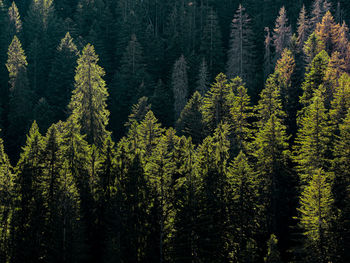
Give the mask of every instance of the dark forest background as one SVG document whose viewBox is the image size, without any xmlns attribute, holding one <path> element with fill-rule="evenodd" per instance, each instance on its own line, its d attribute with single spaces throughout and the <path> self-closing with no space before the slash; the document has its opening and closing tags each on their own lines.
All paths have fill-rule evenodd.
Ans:
<svg viewBox="0 0 350 263">
<path fill-rule="evenodd" d="M 0 0 L 0 166 L 0 262 L 131 262 L 199 262 L 260 262 L 277 263 L 281 262 L 340 263 L 350 262 L 350 44 L 349 39 L 350 1 L 304 0 L 287 1 L 277 0 L 27 0 L 14 1 Z"/>
</svg>

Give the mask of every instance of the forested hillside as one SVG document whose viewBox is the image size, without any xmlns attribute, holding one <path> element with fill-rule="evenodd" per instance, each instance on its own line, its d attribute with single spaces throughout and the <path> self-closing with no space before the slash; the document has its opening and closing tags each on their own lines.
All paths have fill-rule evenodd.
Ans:
<svg viewBox="0 0 350 263">
<path fill-rule="evenodd" d="M 350 42 L 349 36 L 350 1 L 344 0 L 102 0 L 0 0 L 0 263 L 246 263 L 348 263 L 350 259 Z"/>
</svg>

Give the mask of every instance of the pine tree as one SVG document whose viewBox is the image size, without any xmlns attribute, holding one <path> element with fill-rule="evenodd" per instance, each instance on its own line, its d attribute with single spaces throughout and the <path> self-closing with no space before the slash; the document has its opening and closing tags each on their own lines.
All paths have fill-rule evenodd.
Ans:
<svg viewBox="0 0 350 263">
<path fill-rule="evenodd" d="M 299 128 L 296 140 L 295 153 L 295 161 L 298 163 L 297 168 L 300 174 L 303 186 L 309 182 L 314 171 L 321 168 L 326 169 L 329 156 L 328 157 L 330 135 L 329 118 L 328 114 L 324 106 L 324 101 L 318 89 L 311 101 L 310 105 L 306 107 L 304 112 L 299 121 Z"/>
<path fill-rule="evenodd" d="M 205 58 L 203 58 L 199 68 L 199 70 L 196 85 L 196 91 L 198 91 L 202 97 L 203 96 L 207 93 L 207 92 L 209 89 L 209 74 L 207 64 Z"/>
<path fill-rule="evenodd" d="M 228 83 L 228 81 L 225 75 L 221 73 L 216 78 L 216 82 L 212 86 L 210 90 L 206 95 L 203 102 L 202 108 L 203 120 L 210 132 L 213 132 L 222 121 L 228 123 L 231 119 L 230 111 L 231 105 L 230 96 L 232 93 L 232 84 Z"/>
<path fill-rule="evenodd" d="M 3 141 L 4 140 L 0 139 L 0 223 L 0 260 L 7 263 L 10 257 L 11 249 L 10 239 L 12 234 L 11 230 L 12 219 L 14 208 L 14 201 L 16 197 L 14 194 L 14 181 L 15 177 L 11 166 L 10 161 L 4 150 Z"/>
<path fill-rule="evenodd" d="M 232 163 L 228 169 L 229 191 L 231 195 L 231 204 L 230 208 L 231 214 L 231 220 L 234 226 L 236 235 L 234 240 L 238 243 L 237 252 L 237 260 L 240 262 L 248 262 L 255 259 L 257 251 L 250 248 L 250 243 L 254 243 L 254 237 L 258 230 L 260 209 L 258 205 L 258 198 L 259 182 L 255 172 L 250 164 L 246 155 L 241 151 Z"/>
<path fill-rule="evenodd" d="M 12 3 L 8 10 L 8 20 L 9 18 L 8 25 L 8 32 L 9 36 L 13 37 L 15 35 L 21 34 L 20 33 L 22 29 L 22 23 L 18 9 L 15 2 L 12 2 Z"/>
<path fill-rule="evenodd" d="M 349 41 L 348 39 L 349 29 L 346 23 L 344 21 L 341 26 L 341 27 L 338 28 L 338 32 L 334 32 L 333 37 L 333 41 L 335 50 L 339 52 L 342 56 L 346 56 L 347 48 Z M 335 28 L 335 31 L 337 31 L 337 28 Z"/>
<path fill-rule="evenodd" d="M 304 53 L 304 57 L 307 67 L 310 67 L 313 60 L 321 51 L 325 49 L 325 45 L 317 34 L 313 33 L 309 36 L 309 37 L 307 41 L 306 41 L 303 49 Z"/>
<path fill-rule="evenodd" d="M 187 64 L 185 59 L 183 55 L 175 62 L 175 63 L 172 74 L 172 86 L 174 97 L 174 108 L 175 118 L 173 119 L 177 120 L 179 117 L 187 102 L 188 92 L 188 83 L 187 68 Z"/>
<path fill-rule="evenodd" d="M 121 141 L 118 146 L 117 161 L 117 165 L 119 172 L 118 179 L 116 182 L 116 186 L 118 190 L 116 194 L 120 204 L 119 213 L 121 218 L 120 235 L 119 239 L 120 241 L 121 258 L 126 261 L 135 262 L 144 260 L 147 255 L 147 244 L 149 237 L 148 229 L 146 226 L 149 222 L 149 209 L 151 200 L 150 197 L 150 185 L 146 178 L 141 156 L 140 151 L 130 152 Z"/>
<path fill-rule="evenodd" d="M 260 99 L 258 103 L 255 107 L 255 114 L 258 119 L 257 126 L 261 127 L 265 125 L 271 117 L 272 115 L 276 115 L 277 117 L 281 119 L 285 117 L 285 113 L 282 109 L 282 102 L 280 92 L 275 74 L 272 74 L 267 80 L 264 88 L 260 95 Z"/>
<path fill-rule="evenodd" d="M 184 135 L 184 136 L 192 138 L 194 144 L 199 144 L 204 136 L 204 127 L 201 109 L 203 99 L 199 92 L 195 92 L 181 113 L 179 118 L 176 123 L 176 129 L 180 135 Z"/>
<path fill-rule="evenodd" d="M 321 169 L 312 170 L 310 181 L 303 191 L 300 198 L 300 207 L 298 210 L 300 214 L 300 224 L 304 231 L 304 235 L 306 236 L 306 245 L 308 256 L 311 259 L 318 262 L 328 262 L 331 254 L 330 248 L 331 248 L 330 240 L 332 233 L 331 234 L 332 207 L 334 200 L 332 195 L 330 177 Z"/>
<path fill-rule="evenodd" d="M 342 123 L 346 116 L 347 112 L 350 107 L 350 77 L 348 74 L 344 73 L 340 78 L 338 81 L 338 85 L 335 88 L 333 101 L 331 103 L 330 118 L 333 124 L 337 125 Z"/>
<path fill-rule="evenodd" d="M 45 218 L 46 210 L 44 206 L 44 200 L 42 194 L 43 190 L 41 186 L 42 179 L 42 171 L 41 160 L 44 143 L 37 124 L 34 122 L 27 137 L 27 141 L 16 168 L 15 189 L 16 196 L 15 211 L 11 226 L 13 233 L 12 237 L 14 244 L 12 251 L 11 260 L 14 262 L 37 262 L 44 255 L 45 251 L 43 241 L 43 233 L 39 230 L 45 223 Z"/>
<path fill-rule="evenodd" d="M 169 229 L 168 225 L 170 221 L 172 211 L 171 200 L 173 196 L 173 188 L 171 187 L 174 183 L 175 163 L 171 159 L 171 154 L 168 150 L 168 144 L 166 141 L 166 136 L 163 136 L 159 141 L 148 161 L 145 170 L 150 182 L 153 189 L 158 207 L 156 208 L 159 220 L 160 221 L 156 223 L 159 228 L 159 262 L 164 262 L 165 258 L 165 242 L 168 238 L 169 233 Z"/>
<path fill-rule="evenodd" d="M 282 7 L 280 10 L 279 15 L 276 21 L 275 27 L 272 35 L 273 41 L 273 45 L 275 48 L 275 60 L 279 59 L 284 49 L 289 47 L 291 38 L 292 36 L 291 30 L 291 26 L 289 25 L 288 27 L 288 20 L 285 7 Z"/>
<path fill-rule="evenodd" d="M 169 107 L 169 105 L 173 104 L 172 99 L 172 90 L 171 90 L 165 85 L 161 79 L 160 79 L 157 84 L 154 91 L 153 95 L 150 99 L 150 101 L 152 105 L 152 109 L 154 113 L 162 124 L 165 126 L 170 126 L 174 123 L 173 118 L 174 116 L 173 111 L 173 107 Z"/>
<path fill-rule="evenodd" d="M 279 238 L 284 232 L 284 234 L 288 233 L 288 224 L 282 224 L 285 220 L 289 220 L 290 212 L 291 208 L 287 208 L 286 203 L 293 191 L 293 185 L 291 185 L 290 176 L 290 172 L 288 166 L 290 155 L 288 151 L 288 138 L 286 134 L 286 127 L 283 123 L 281 118 L 277 116 L 277 112 L 273 112 L 265 124 L 260 128 L 255 137 L 255 140 L 252 145 L 252 149 L 256 164 L 255 168 L 261 181 L 261 196 L 264 212 L 264 219 L 267 229 L 266 228 L 267 233 L 275 233 Z"/>
<path fill-rule="evenodd" d="M 222 38 L 221 31 L 216 12 L 212 9 L 210 9 L 207 14 L 207 16 L 204 29 L 203 30 L 200 50 L 202 55 L 204 56 L 208 64 L 209 71 L 212 79 L 217 74 L 222 71 L 223 68 L 224 58 L 222 42 Z"/>
<path fill-rule="evenodd" d="M 272 48 L 273 40 L 271 35 L 270 30 L 267 26 L 265 29 L 266 35 L 264 43 L 265 48 L 264 57 L 264 79 L 268 79 L 266 78 L 272 73 L 273 69 L 273 57 L 271 49 Z"/>
<path fill-rule="evenodd" d="M 104 70 L 97 64 L 99 59 L 95 52 L 94 47 L 88 44 L 84 49 L 78 60 L 78 64 L 75 77 L 75 86 L 69 107 L 72 112 L 72 116 L 81 124 L 82 133 L 87 135 L 88 142 L 95 145 L 100 149 L 109 133 L 106 129 L 108 122 L 109 111 L 105 108 L 107 107 L 106 103 L 108 96 L 105 82 L 102 78 L 104 75 Z"/>
<path fill-rule="evenodd" d="M 77 48 L 73 41 L 73 39 L 68 31 L 62 40 L 57 48 L 54 60 L 53 61 L 51 71 L 49 76 L 48 87 L 46 93 L 48 102 L 52 108 L 54 115 L 52 121 L 55 122 L 59 120 L 64 120 L 67 116 L 67 107 L 69 103 L 72 92 L 74 88 L 74 77 L 78 52 Z"/>
<path fill-rule="evenodd" d="M 136 103 L 138 98 L 145 96 L 150 96 L 152 92 L 149 86 L 150 82 L 149 76 L 146 71 L 146 67 L 143 56 L 143 50 L 135 35 L 132 35 L 123 55 L 119 72 L 117 72 L 111 85 L 111 106 L 112 118 L 111 123 L 113 132 L 119 136 L 123 135 L 123 130 L 118 131 L 127 120 L 132 105 Z"/>
<path fill-rule="evenodd" d="M 321 22 L 323 17 L 330 9 L 331 5 L 328 1 L 329 0 L 314 0 L 311 13 L 312 14 L 311 19 L 311 29 L 313 32 L 316 28 L 317 24 Z"/>
<path fill-rule="evenodd" d="M 233 20 L 231 26 L 230 47 L 228 51 L 228 59 L 226 68 L 227 76 L 230 79 L 234 78 L 238 76 L 248 83 L 249 83 L 248 87 L 250 87 L 251 81 L 253 78 L 253 67 L 252 63 L 253 57 L 252 57 L 254 49 L 252 45 L 252 30 L 250 24 L 250 20 L 248 16 L 245 11 L 245 8 L 240 4 L 236 12 Z"/>
<path fill-rule="evenodd" d="M 227 165 L 229 154 L 230 143 L 228 138 L 229 132 L 229 126 L 226 124 L 220 124 L 215 131 L 213 136 L 207 137 L 199 147 L 196 160 L 196 170 L 198 178 L 200 178 L 199 185 L 199 210 L 198 214 L 200 218 L 196 228 L 198 237 L 196 242 L 198 259 L 211 262 L 222 262 L 226 260 L 230 260 L 230 252 L 232 248 L 231 240 L 232 228 L 228 221 L 228 212 L 227 208 L 228 204 L 228 182 Z"/>
<path fill-rule="evenodd" d="M 319 37 L 321 41 L 325 44 L 325 49 L 330 55 L 334 49 L 334 43 L 337 38 L 338 29 L 339 25 L 336 25 L 332 16 L 330 12 L 328 11 L 325 15 L 322 20 L 322 22 L 317 24 L 315 32 Z"/>
<path fill-rule="evenodd" d="M 23 145 L 25 132 L 29 127 L 31 118 L 33 94 L 29 88 L 26 69 L 27 63 L 25 54 L 17 37 L 15 36 L 8 50 L 8 58 L 6 66 L 9 73 L 10 93 L 9 110 L 8 114 L 9 124 L 6 131 L 6 142 L 11 152 L 9 152 L 11 158 L 16 159 L 18 158 L 19 148 L 18 146 Z M 21 123 L 21 127 L 17 126 Z"/>
<path fill-rule="evenodd" d="M 135 148 L 141 147 L 142 152 L 145 156 L 150 157 L 158 144 L 162 134 L 164 130 L 161 127 L 161 125 L 155 117 L 152 111 L 149 111 L 146 115 L 144 119 L 137 128 L 137 133 L 140 141 L 135 143 Z M 131 138 L 134 139 L 136 138 Z"/>
<path fill-rule="evenodd" d="M 329 61 L 329 57 L 326 51 L 323 50 L 313 59 L 308 72 L 306 73 L 304 82 L 303 82 L 302 86 L 303 94 L 300 98 L 300 102 L 305 106 L 309 105 L 314 93 L 319 87 L 322 83 L 323 83 Z"/>
<path fill-rule="evenodd" d="M 297 42 L 299 50 L 302 50 L 306 41 L 307 41 L 310 33 L 310 23 L 305 6 L 304 4 L 300 12 L 298 20 L 298 30 L 297 28 L 298 33 L 298 37 Z"/>
<path fill-rule="evenodd" d="M 235 147 L 234 145 L 235 150 L 233 151 L 237 154 L 240 151 L 245 151 L 247 148 L 247 144 L 252 134 L 251 126 L 249 120 L 252 116 L 252 108 L 250 104 L 250 98 L 248 94 L 247 95 L 247 90 L 239 77 L 238 77 L 231 81 L 234 85 L 233 89 L 232 106 L 230 110 L 232 121 L 232 132 L 234 136 L 234 141 Z"/>
<path fill-rule="evenodd" d="M 336 220 L 337 240 L 337 252 L 342 260 L 348 260 L 350 256 L 347 248 L 350 243 L 349 237 L 350 229 L 349 215 L 350 213 L 350 193 L 349 195 L 350 185 L 349 175 L 350 167 L 349 168 L 350 160 L 350 112 L 349 109 L 343 123 L 339 125 L 340 134 L 337 138 L 333 152 L 334 155 L 334 159 L 332 163 L 332 170 L 335 176 L 334 182 L 332 186 L 332 192 L 334 196 L 334 204 L 337 209 L 339 209 L 339 215 Z"/>
<path fill-rule="evenodd" d="M 148 102 L 148 98 L 146 97 L 141 97 L 138 101 L 138 103 L 132 106 L 131 114 L 129 116 L 129 122 L 125 125 L 131 126 L 133 122 L 139 123 L 144 119 L 147 114 L 151 109 L 151 105 Z"/>
</svg>

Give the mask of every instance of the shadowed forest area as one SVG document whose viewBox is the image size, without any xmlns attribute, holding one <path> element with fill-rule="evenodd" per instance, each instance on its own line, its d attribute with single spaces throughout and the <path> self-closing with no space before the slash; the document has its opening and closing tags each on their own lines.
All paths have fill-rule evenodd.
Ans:
<svg viewBox="0 0 350 263">
<path fill-rule="evenodd" d="M 350 41 L 349 37 L 350 1 L 346 0 L 240 0 L 16 0 L 0 0 L 0 263 L 316 263 L 350 263 Z"/>
</svg>

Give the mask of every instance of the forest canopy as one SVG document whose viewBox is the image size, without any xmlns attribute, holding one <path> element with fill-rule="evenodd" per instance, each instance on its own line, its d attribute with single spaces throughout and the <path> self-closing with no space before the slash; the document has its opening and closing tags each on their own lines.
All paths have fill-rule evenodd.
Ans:
<svg viewBox="0 0 350 263">
<path fill-rule="evenodd" d="M 158 262 L 163 263 L 283 263 L 350 263 L 350 42 L 349 36 L 350 0 L 306 0 L 302 1 L 258 0 L 0 0 L 0 263 L 112 263 Z"/>
</svg>

